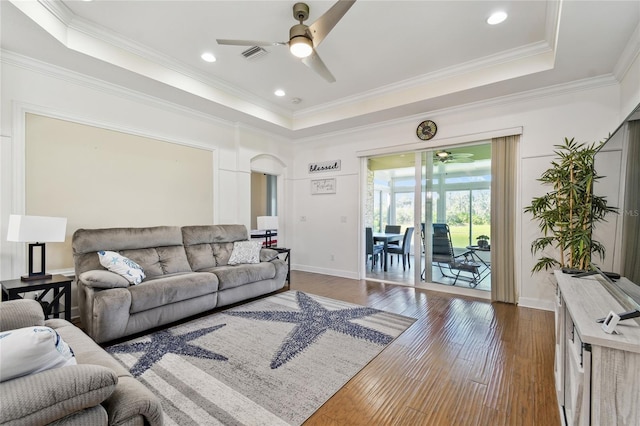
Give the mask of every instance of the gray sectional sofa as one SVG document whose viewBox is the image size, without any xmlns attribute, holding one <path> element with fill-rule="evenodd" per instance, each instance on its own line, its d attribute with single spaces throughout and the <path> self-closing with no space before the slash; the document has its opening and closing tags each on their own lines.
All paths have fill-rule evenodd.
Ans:
<svg viewBox="0 0 640 426">
<path fill-rule="evenodd" d="M 250 239 L 244 225 L 212 225 L 203 226 L 90 229 L 79 229 L 73 235 L 72 244 L 78 294 L 78 303 L 81 321 L 86 333 L 98 343 L 102 343 L 140 332 L 216 308 L 273 292 L 284 287 L 287 274 L 286 262 L 277 258 L 278 253 L 270 249 L 261 249 L 259 263 L 228 265 L 235 242 Z M 104 268 L 100 263 L 97 252 L 102 250 L 115 251 L 139 264 L 147 276 L 140 284 L 132 285 L 123 277 Z"/>
<path fill-rule="evenodd" d="M 163 425 L 163 413 L 160 401 L 152 392 L 136 379 L 116 360 L 77 327 L 62 319 L 50 319 L 45 321 L 41 305 L 34 300 L 23 299 L 4 302 L 0 305 L 0 331 L 16 330 L 23 327 L 46 326 L 55 330 L 74 352 L 77 364 L 38 372 L 0 383 L 0 394 L 2 398 L 0 405 L 0 424 L 6 425 L 23 426 L 48 424 L 85 426 L 89 425 L 158 426 Z"/>
</svg>

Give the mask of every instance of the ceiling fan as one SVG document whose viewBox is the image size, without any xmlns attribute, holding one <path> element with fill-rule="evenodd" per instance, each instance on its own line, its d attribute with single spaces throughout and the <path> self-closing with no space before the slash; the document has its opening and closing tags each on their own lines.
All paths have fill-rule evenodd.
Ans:
<svg viewBox="0 0 640 426">
<path fill-rule="evenodd" d="M 474 155 L 470 153 L 453 153 L 449 151 L 439 150 L 434 153 L 434 161 L 438 161 L 442 163 L 470 163 L 475 161 L 471 158 Z"/>
<path fill-rule="evenodd" d="M 317 54 L 316 49 L 334 27 L 357 0 L 339 0 L 324 14 L 309 26 L 302 23 L 309 17 L 309 6 L 304 3 L 294 3 L 293 8 L 293 17 L 300 22 L 290 28 L 290 39 L 286 42 L 272 42 L 248 40 L 217 39 L 217 43 L 221 45 L 252 46 L 272 46 L 287 45 L 293 55 L 301 59 L 304 64 L 329 82 L 337 81 Z"/>
</svg>

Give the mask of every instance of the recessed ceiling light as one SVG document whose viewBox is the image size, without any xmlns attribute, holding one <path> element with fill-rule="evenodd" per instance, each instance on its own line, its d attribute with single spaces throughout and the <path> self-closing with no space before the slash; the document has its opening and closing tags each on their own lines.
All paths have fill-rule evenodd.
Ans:
<svg viewBox="0 0 640 426">
<path fill-rule="evenodd" d="M 503 22 L 507 17 L 508 16 L 506 12 L 502 11 L 499 11 L 494 13 L 487 19 L 487 23 L 491 25 L 496 25 Z"/>
<path fill-rule="evenodd" d="M 211 53 L 210 52 L 206 52 L 202 54 L 201 57 L 204 61 L 209 62 L 211 63 L 216 61 L 216 57 Z"/>
<path fill-rule="evenodd" d="M 282 97 L 286 95 L 285 91 L 281 89 L 276 89 L 278 90 L 275 90 L 274 94 L 279 97 Z"/>
</svg>

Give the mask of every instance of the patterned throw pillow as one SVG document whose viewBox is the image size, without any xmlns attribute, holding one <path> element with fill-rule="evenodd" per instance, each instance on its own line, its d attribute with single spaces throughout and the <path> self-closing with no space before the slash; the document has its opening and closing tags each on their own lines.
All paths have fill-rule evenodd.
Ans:
<svg viewBox="0 0 640 426">
<path fill-rule="evenodd" d="M 262 247 L 262 241 L 236 241 L 234 244 L 233 250 L 228 262 L 229 265 L 247 264 L 260 263 L 260 251 Z"/>
<path fill-rule="evenodd" d="M 140 284 L 146 276 L 141 266 L 135 262 L 113 251 L 99 251 L 98 254 L 101 265 L 108 269 L 110 271 L 118 274 L 124 277 L 132 284 Z"/>
<path fill-rule="evenodd" d="M 49 327 L 40 326 L 36 327 L 28 327 L 7 331 L 0 333 L 0 382 L 50 369 L 77 364 L 73 351 L 63 340 L 57 332 Z"/>
</svg>

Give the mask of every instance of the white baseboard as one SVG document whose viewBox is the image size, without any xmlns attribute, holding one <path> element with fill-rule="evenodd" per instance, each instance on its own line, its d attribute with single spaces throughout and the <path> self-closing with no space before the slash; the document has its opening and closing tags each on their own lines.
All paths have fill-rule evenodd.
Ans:
<svg viewBox="0 0 640 426">
<path fill-rule="evenodd" d="M 555 306 L 554 301 L 545 300 L 537 299 L 532 298 L 520 297 L 518 301 L 518 306 L 542 310 L 551 311 L 555 311 Z"/>
<path fill-rule="evenodd" d="M 351 279 L 359 280 L 358 274 L 351 271 L 344 271 L 340 270 L 323 268 L 313 267 L 305 265 L 291 265 L 291 270 L 314 273 Z"/>
</svg>

